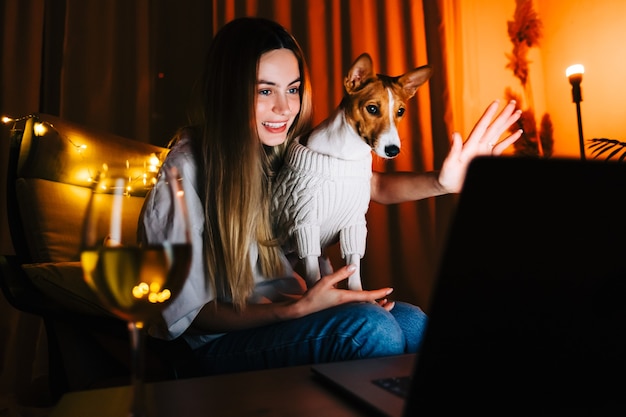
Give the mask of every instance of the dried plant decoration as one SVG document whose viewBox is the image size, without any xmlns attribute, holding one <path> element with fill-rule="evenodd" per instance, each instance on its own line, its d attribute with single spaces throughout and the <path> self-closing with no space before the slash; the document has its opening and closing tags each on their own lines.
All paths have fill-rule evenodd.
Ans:
<svg viewBox="0 0 626 417">
<path fill-rule="evenodd" d="M 511 70 L 516 78 L 520 81 L 523 91 L 523 97 L 515 93 L 511 88 L 507 88 L 505 92 L 507 99 L 515 99 L 521 108 L 525 103 L 526 106 L 517 124 L 511 127 L 512 132 L 522 127 L 524 133 L 514 145 L 516 155 L 548 157 L 552 155 L 553 145 L 553 128 L 549 114 L 544 114 L 538 129 L 534 109 L 534 101 L 530 81 L 530 74 L 528 54 L 529 50 L 534 47 L 539 47 L 539 43 L 543 33 L 543 25 L 538 14 L 533 7 L 533 0 L 517 0 L 513 20 L 507 22 L 508 35 L 513 45 L 512 54 L 506 54 L 509 61 L 506 68 Z"/>
<path fill-rule="evenodd" d="M 528 81 L 529 67 L 529 63 L 527 55 L 530 48 L 539 46 L 539 41 L 542 36 L 543 25 L 538 14 L 534 9 L 532 0 L 516 0 L 516 8 L 514 14 L 514 20 L 507 22 L 509 38 L 513 44 L 513 53 L 507 55 L 510 61 L 506 68 L 513 70 L 514 75 L 518 78 L 524 87 Z"/>
</svg>

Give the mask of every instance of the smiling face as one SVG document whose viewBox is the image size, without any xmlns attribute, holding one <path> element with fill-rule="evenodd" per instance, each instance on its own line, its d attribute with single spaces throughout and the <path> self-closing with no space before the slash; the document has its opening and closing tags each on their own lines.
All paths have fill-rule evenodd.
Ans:
<svg viewBox="0 0 626 417">
<path fill-rule="evenodd" d="M 276 146 L 281 144 L 286 140 L 288 131 L 300 110 L 300 93 L 301 77 L 297 58 L 290 49 L 277 49 L 264 53 L 261 57 L 258 64 L 256 104 L 255 113 L 256 125 L 260 141 L 267 146 Z"/>
</svg>

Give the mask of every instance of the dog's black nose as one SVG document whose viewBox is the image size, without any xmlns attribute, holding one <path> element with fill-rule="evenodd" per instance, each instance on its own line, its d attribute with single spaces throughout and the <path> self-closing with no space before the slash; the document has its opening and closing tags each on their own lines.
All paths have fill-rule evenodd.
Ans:
<svg viewBox="0 0 626 417">
<path fill-rule="evenodd" d="M 400 151 L 400 149 L 398 146 L 394 145 L 390 145 L 385 147 L 385 155 L 390 158 L 392 158 L 398 155 Z"/>
</svg>

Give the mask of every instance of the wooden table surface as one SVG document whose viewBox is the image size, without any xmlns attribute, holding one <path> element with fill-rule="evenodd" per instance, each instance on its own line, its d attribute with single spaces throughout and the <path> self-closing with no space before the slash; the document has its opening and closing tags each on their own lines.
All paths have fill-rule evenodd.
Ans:
<svg viewBox="0 0 626 417">
<path fill-rule="evenodd" d="M 309 365 L 294 367 L 151 383 L 145 385 L 145 396 L 150 416 L 159 417 L 259 416 L 338 417 L 348 417 L 373 415 L 371 411 L 349 398 L 328 388 L 315 379 Z M 49 417 L 127 417 L 132 391 L 130 386 L 124 386 L 68 393 L 64 395 L 52 412 Z"/>
</svg>

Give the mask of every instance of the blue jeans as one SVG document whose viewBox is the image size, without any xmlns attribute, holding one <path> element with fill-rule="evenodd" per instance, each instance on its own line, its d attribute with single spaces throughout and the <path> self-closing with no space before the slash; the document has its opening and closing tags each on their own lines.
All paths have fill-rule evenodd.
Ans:
<svg viewBox="0 0 626 417">
<path fill-rule="evenodd" d="M 205 374 L 215 374 L 335 361 L 395 355 L 416 352 L 421 342 L 426 323 L 426 316 L 420 308 L 407 303 L 397 302 L 390 313 L 378 305 L 370 303 L 358 303 L 342 305 L 315 313 L 301 318 L 252 329 L 229 333 L 194 351 Z"/>
</svg>

